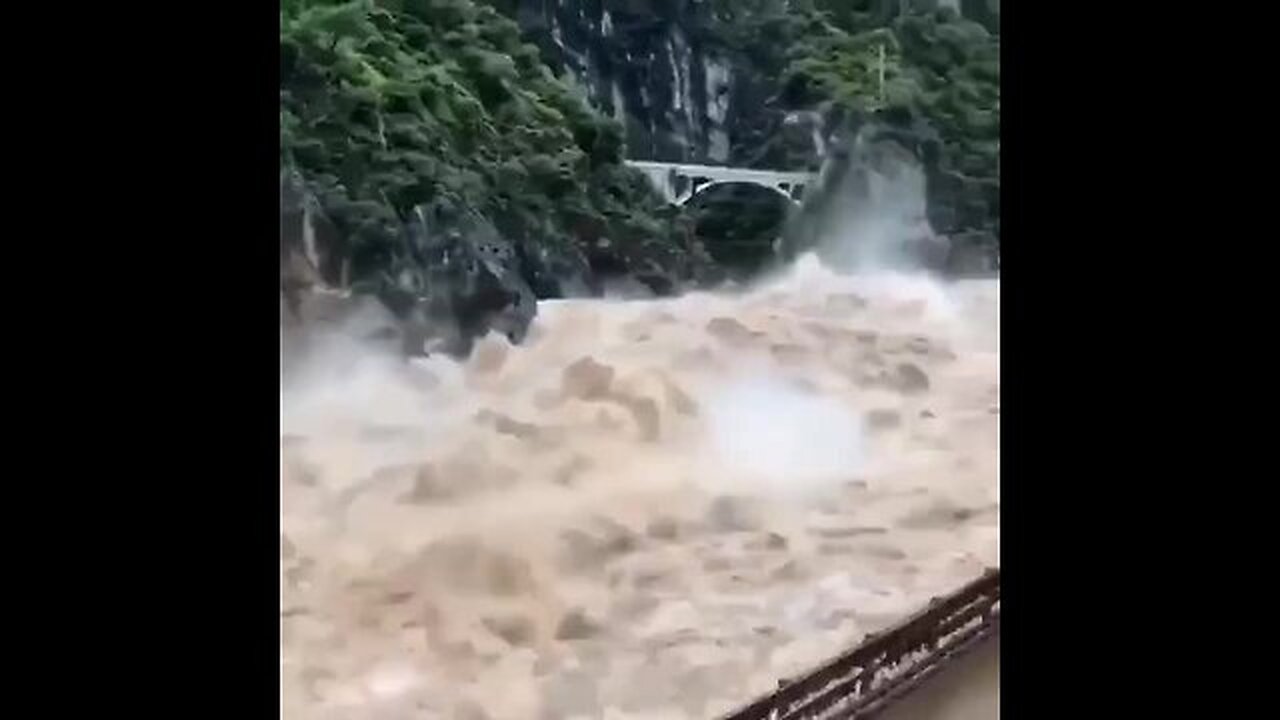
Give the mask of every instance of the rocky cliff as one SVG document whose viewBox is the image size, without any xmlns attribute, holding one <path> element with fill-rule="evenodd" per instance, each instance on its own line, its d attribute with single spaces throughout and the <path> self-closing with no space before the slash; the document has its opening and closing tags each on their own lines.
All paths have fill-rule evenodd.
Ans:
<svg viewBox="0 0 1280 720">
<path fill-rule="evenodd" d="M 733 41 L 731 27 L 736 19 L 725 3 L 697 0 L 498 0 L 494 3 L 517 18 L 527 38 L 539 46 L 545 59 L 565 80 L 581 88 L 593 105 L 612 116 L 625 127 L 628 153 L 638 159 L 755 166 L 765 160 L 763 149 L 771 139 L 786 133 L 811 150 L 812 136 L 805 113 L 794 113 L 771 102 L 780 68 L 767 66 Z"/>
<path fill-rule="evenodd" d="M 637 172 L 623 165 L 623 129 L 553 76 L 536 47 L 522 41 L 517 24 L 487 4 L 473 0 L 281 0 L 281 283 L 287 307 L 299 308 L 305 289 L 318 288 L 378 296 L 407 325 L 422 324 L 414 318 L 448 316 L 454 321 L 452 346 L 465 352 L 468 337 L 495 328 L 518 340 L 534 311 L 533 298 L 597 293 L 609 280 L 622 275 L 661 293 L 705 278 L 711 263 L 690 242 L 680 220 Z"/>
<path fill-rule="evenodd" d="M 999 79 L 998 2 L 919 0 L 281 0 L 281 281 L 285 307 L 297 310 L 307 287 L 378 296 L 410 329 L 451 318 L 443 345 L 465 353 L 470 337 L 494 328 L 518 340 L 535 310 L 533 298 L 594 294 L 618 279 L 660 294 L 721 278 L 724 265 L 770 258 L 782 211 L 759 209 L 760 198 L 735 193 L 718 209 L 672 209 L 623 160 L 630 158 L 792 169 L 824 167 L 825 181 L 812 205 L 848 203 L 841 174 L 862 174 L 864 154 L 843 152 L 858 138 L 901 145 L 926 178 L 925 214 L 932 229 L 993 258 L 999 243 Z M 788 246 L 800 250 L 823 234 L 801 220 L 793 224 Z M 421 352 L 423 331 L 405 331 L 405 346 Z M 956 6 L 979 22 L 960 19 Z"/>
<path fill-rule="evenodd" d="M 829 12 L 836 7 L 862 9 L 860 21 L 868 27 L 886 24 L 904 13 L 949 9 L 998 33 L 1000 0 L 847 0 L 841 3 L 784 2 L 776 0 L 492 0 L 495 5 L 517 19 L 527 38 L 541 49 L 545 60 L 567 81 L 581 88 L 593 104 L 624 124 L 629 155 L 637 159 L 753 165 L 764 162 L 763 148 L 781 135 L 790 135 L 794 145 L 820 152 L 824 148 L 809 115 L 778 97 L 788 47 L 761 54 L 759 44 L 784 43 L 785 13 L 807 7 Z M 759 30 L 762 36 L 744 41 L 743 34 Z"/>
<path fill-rule="evenodd" d="M 546 61 L 599 109 L 613 116 L 625 129 L 629 158 L 791 169 L 818 167 L 837 159 L 828 150 L 865 132 L 882 142 L 896 137 L 927 175 L 928 219 L 935 231 L 954 240 L 960 266 L 985 269 L 998 263 L 999 227 L 998 0 L 544 0 L 495 0 L 496 5 L 518 20 L 525 38 L 539 46 Z M 721 234 L 734 231 L 725 216 L 750 215 L 739 206 L 695 225 Z M 882 40 L 891 49 L 887 58 L 872 55 Z M 743 231 L 763 238 L 771 231 Z M 835 172 L 848 170 L 843 160 Z"/>
</svg>

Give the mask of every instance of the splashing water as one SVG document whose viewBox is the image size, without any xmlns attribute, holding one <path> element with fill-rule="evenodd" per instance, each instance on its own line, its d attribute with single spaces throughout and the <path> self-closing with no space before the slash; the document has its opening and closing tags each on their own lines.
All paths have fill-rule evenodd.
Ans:
<svg viewBox="0 0 1280 720">
<path fill-rule="evenodd" d="M 435 358 L 406 363 L 335 348 L 314 355 L 290 378 L 283 399 L 282 635 L 285 714 L 291 718 L 704 718 L 726 711 L 998 563 L 996 281 L 945 284 L 919 275 L 878 273 L 842 277 L 808 257 L 781 276 L 747 293 L 622 302 L 591 300 L 544 302 L 524 346 L 486 337 L 465 364 Z"/>
<path fill-rule="evenodd" d="M 717 489 L 726 492 L 740 491 L 745 488 L 763 494 L 803 495 L 856 474 L 862 470 L 862 429 L 859 416 L 837 401 L 806 392 L 800 388 L 764 376 L 731 384 L 710 398 L 706 427 L 716 463 L 725 470 L 719 479 L 729 479 L 730 483 Z"/>
</svg>

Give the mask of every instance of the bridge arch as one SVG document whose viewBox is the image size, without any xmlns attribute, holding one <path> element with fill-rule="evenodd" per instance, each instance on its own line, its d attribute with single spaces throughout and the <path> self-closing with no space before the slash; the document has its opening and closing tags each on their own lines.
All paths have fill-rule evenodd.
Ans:
<svg viewBox="0 0 1280 720">
<path fill-rule="evenodd" d="M 813 183 L 815 175 L 806 171 L 787 172 L 728 167 L 640 161 L 627 161 L 627 165 L 642 171 L 656 188 L 671 204 L 681 206 L 711 187 L 730 184 L 753 184 L 772 190 L 794 204 L 801 203 L 805 189 Z"/>
<path fill-rule="evenodd" d="M 752 185 L 770 190 L 796 206 L 800 204 L 805 185 L 804 183 L 764 183 L 739 180 L 722 180 L 710 180 L 696 184 L 678 197 L 674 199 L 673 204 L 680 206 L 686 205 L 695 198 L 716 187 L 736 185 Z"/>
</svg>

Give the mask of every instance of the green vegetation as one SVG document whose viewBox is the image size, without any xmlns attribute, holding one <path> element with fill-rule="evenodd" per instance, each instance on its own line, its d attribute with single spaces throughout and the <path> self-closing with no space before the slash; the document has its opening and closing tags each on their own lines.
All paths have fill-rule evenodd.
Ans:
<svg viewBox="0 0 1280 720">
<path fill-rule="evenodd" d="M 516 23 L 488 5 L 470 0 L 282 0 L 280 19 L 280 130 L 282 168 L 299 174 L 348 243 L 352 283 L 377 288 L 406 273 L 422 275 L 426 270 L 404 231 L 404 223 L 425 206 L 438 218 L 483 217 L 527 256 L 550 258 L 602 260 L 636 272 L 670 273 L 685 269 L 679 224 L 640 175 L 622 165 L 622 129 L 600 115 L 551 74 L 534 46 L 522 43 Z"/>
<path fill-rule="evenodd" d="M 795 0 L 789 4 L 780 0 L 717 0 L 711 34 L 753 65 L 766 78 L 777 78 L 779 105 L 791 109 L 825 107 L 847 117 L 905 127 L 922 120 L 938 134 L 936 152 L 921 152 L 930 175 L 932 205 L 946 205 L 942 232 L 986 232 L 998 237 L 1000 98 L 999 36 L 947 9 L 898 14 L 898 3 L 881 0 Z"/>
<path fill-rule="evenodd" d="M 577 91 L 552 75 L 535 46 L 524 43 L 507 0 L 282 0 L 280 15 L 280 109 L 281 169 L 299 176 L 344 239 L 343 250 L 352 286 L 378 292 L 412 277 L 414 287 L 428 287 L 431 259 L 417 246 L 423 233 L 406 232 L 406 224 L 418 221 L 429 236 L 469 236 L 481 224 L 514 246 L 525 278 L 540 296 L 559 292 L 553 277 L 593 269 L 599 274 L 626 273 L 664 285 L 705 272 L 709 259 L 693 249 L 690 228 L 740 244 L 769 243 L 777 206 L 749 213 L 741 208 L 760 201 L 758 193 L 728 193 L 729 204 L 713 202 L 692 209 L 697 219 L 666 206 L 640 175 L 623 166 L 623 128 L 589 107 Z M 856 122 L 915 127 L 923 120 L 938 138 L 920 147 L 930 178 L 931 205 L 947 210 L 937 229 L 949 233 L 975 231 L 999 239 L 999 37 L 948 10 L 898 14 L 897 0 L 713 0 L 708 23 L 685 30 L 702 42 L 730 50 L 738 73 L 753 74 L 758 86 L 769 88 L 780 109 L 819 109 Z M 767 156 L 769 162 L 805 163 L 806 136 Z M 740 253 L 723 249 L 716 259 L 731 264 Z"/>
</svg>

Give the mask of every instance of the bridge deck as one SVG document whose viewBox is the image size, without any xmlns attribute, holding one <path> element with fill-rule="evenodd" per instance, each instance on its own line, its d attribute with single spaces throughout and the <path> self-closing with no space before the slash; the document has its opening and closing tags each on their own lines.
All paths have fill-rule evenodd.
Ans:
<svg viewBox="0 0 1280 720">
<path fill-rule="evenodd" d="M 795 171 L 791 172 L 694 164 L 628 160 L 626 164 L 645 173 L 653 185 L 672 203 L 681 205 L 703 190 L 716 185 L 732 183 L 743 183 L 759 185 L 779 193 L 796 203 L 807 185 L 815 179 L 815 174 L 805 171 Z"/>
<path fill-rule="evenodd" d="M 675 171 L 685 175 L 723 181 L 733 181 L 769 184 L 780 182 L 807 182 L 813 178 L 814 174 L 806 171 L 779 171 L 679 163 L 667 163 L 647 161 L 626 161 L 627 165 L 650 173 Z"/>
</svg>

